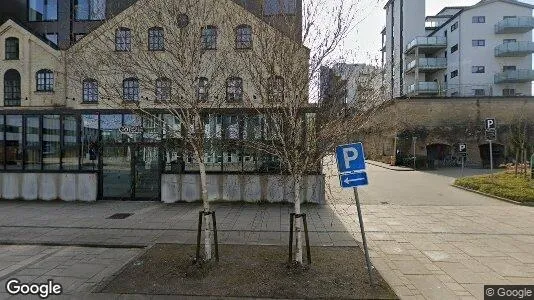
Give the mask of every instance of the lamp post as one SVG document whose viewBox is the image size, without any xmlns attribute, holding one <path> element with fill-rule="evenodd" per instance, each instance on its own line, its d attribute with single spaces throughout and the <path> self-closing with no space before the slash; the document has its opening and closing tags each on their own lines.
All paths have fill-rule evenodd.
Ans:
<svg viewBox="0 0 534 300">
<path fill-rule="evenodd" d="M 413 168 L 415 171 L 416 167 L 416 143 L 417 137 L 415 136 L 412 137 L 413 149 Z"/>
</svg>

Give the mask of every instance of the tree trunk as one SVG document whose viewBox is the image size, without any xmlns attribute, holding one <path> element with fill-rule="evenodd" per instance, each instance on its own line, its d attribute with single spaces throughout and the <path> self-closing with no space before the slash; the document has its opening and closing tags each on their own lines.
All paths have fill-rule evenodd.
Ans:
<svg viewBox="0 0 534 300">
<path fill-rule="evenodd" d="M 516 149 L 516 153 L 515 170 L 515 175 L 517 178 L 518 172 L 518 170 L 520 158 L 519 156 L 520 154 L 520 150 L 518 149 Z"/>
<path fill-rule="evenodd" d="M 295 236 L 296 244 L 295 255 L 294 260 L 300 264 L 302 264 L 303 260 L 302 241 L 302 218 L 295 218 Z M 295 214 L 301 214 L 300 184 L 302 179 L 300 175 L 296 175 L 298 176 L 294 176 L 294 207 Z"/>
<path fill-rule="evenodd" d="M 201 184 L 201 196 L 203 207 L 204 212 L 208 212 L 210 209 L 208 198 L 207 180 L 205 164 L 198 152 L 196 152 L 197 160 L 199 165 Z M 211 220 L 210 215 L 204 215 L 204 232 L 205 254 L 205 260 L 207 261 L 211 260 Z"/>
</svg>

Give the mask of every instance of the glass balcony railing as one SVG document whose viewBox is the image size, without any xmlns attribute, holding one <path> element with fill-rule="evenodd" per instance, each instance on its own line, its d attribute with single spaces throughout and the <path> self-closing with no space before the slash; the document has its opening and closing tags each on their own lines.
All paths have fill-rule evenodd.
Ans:
<svg viewBox="0 0 534 300">
<path fill-rule="evenodd" d="M 525 56 L 534 53 L 534 42 L 524 41 L 519 42 L 511 42 L 505 43 L 500 45 L 495 48 L 495 57 L 516 57 Z"/>
<path fill-rule="evenodd" d="M 408 72 L 416 68 L 416 67 L 420 69 L 420 71 L 433 70 L 443 69 L 447 67 L 447 59 L 445 58 L 420 58 L 414 60 L 407 64 L 406 69 L 407 73 Z"/>
<path fill-rule="evenodd" d="M 534 29 L 534 17 L 530 16 L 521 16 L 523 17 L 507 18 L 499 22 L 495 26 L 495 34 L 520 33 L 524 33 L 530 31 Z"/>
<path fill-rule="evenodd" d="M 522 70 L 507 71 L 499 73 L 498 73 L 494 76 L 494 80 L 495 84 L 506 83 L 524 83 L 534 81 L 534 70 L 524 69 L 520 69 Z"/>
<path fill-rule="evenodd" d="M 441 90 L 442 91 L 446 89 L 443 85 L 436 82 L 419 82 L 414 84 L 413 84 L 408 87 L 407 94 L 412 94 L 410 95 L 419 94 L 439 94 Z"/>
<path fill-rule="evenodd" d="M 409 43 L 406 47 L 406 52 L 410 52 L 417 47 L 426 48 L 445 48 L 447 45 L 447 38 L 445 37 L 417 37 Z"/>
</svg>

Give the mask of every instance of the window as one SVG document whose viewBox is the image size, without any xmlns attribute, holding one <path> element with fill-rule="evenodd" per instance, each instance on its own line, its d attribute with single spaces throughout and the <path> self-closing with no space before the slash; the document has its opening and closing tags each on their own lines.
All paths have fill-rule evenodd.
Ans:
<svg viewBox="0 0 534 300">
<path fill-rule="evenodd" d="M 81 148 L 82 146 L 81 164 L 82 170 L 93 170 L 98 166 L 96 166 L 99 154 L 98 140 L 99 136 L 99 116 L 95 114 L 96 115 L 82 115 L 81 122 Z M 75 124 L 71 123 L 70 126 L 72 128 L 76 128 Z M 72 144 L 72 139 L 70 141 Z"/>
<path fill-rule="evenodd" d="M 472 66 L 472 73 L 485 73 L 485 66 Z"/>
<path fill-rule="evenodd" d="M 484 23 L 486 22 L 485 17 L 486 16 L 473 16 L 472 19 L 472 23 Z"/>
<path fill-rule="evenodd" d="M 518 41 L 515 39 L 504 39 L 503 42 L 504 44 L 509 43 L 514 43 Z"/>
<path fill-rule="evenodd" d="M 106 10 L 106 0 L 74 0 L 74 4 L 75 18 L 77 20 L 105 20 Z"/>
<path fill-rule="evenodd" d="M 447 58 L 447 54 L 448 56 L 446 49 L 444 52 L 444 58 Z"/>
<path fill-rule="evenodd" d="M 238 102 L 243 100 L 243 82 L 241 78 L 237 77 L 232 77 L 227 80 L 226 95 L 226 100 L 229 102 Z"/>
<path fill-rule="evenodd" d="M 241 25 L 236 28 L 236 48 L 239 49 L 248 49 L 252 48 L 252 29 L 250 26 L 246 25 Z"/>
<path fill-rule="evenodd" d="M 516 16 L 505 16 L 504 15 L 503 20 L 516 18 Z"/>
<path fill-rule="evenodd" d="M 131 51 L 131 30 L 128 28 L 124 28 L 122 27 L 116 30 L 115 47 L 116 51 Z"/>
<path fill-rule="evenodd" d="M 46 39 L 53 44 L 57 46 L 58 44 L 58 34 L 56 33 L 46 33 L 45 36 Z"/>
<path fill-rule="evenodd" d="M 28 0 L 28 21 L 56 21 L 58 16 L 58 5 L 57 0 Z"/>
<path fill-rule="evenodd" d="M 41 170 L 41 153 L 40 132 L 41 128 L 40 123 L 39 116 L 25 116 L 25 141 L 23 150 L 24 156 L 24 168 L 27 170 Z"/>
<path fill-rule="evenodd" d="M 514 96 L 516 95 L 515 90 L 516 89 L 503 89 L 503 96 Z"/>
<path fill-rule="evenodd" d="M 485 90 L 483 89 L 474 89 L 473 92 L 475 96 L 485 96 Z"/>
<path fill-rule="evenodd" d="M 44 115 L 42 122 L 43 126 L 42 131 L 42 140 L 43 168 L 46 170 L 60 170 L 60 142 L 61 124 L 59 115 Z"/>
<path fill-rule="evenodd" d="M 148 34 L 148 47 L 150 51 L 163 51 L 164 49 L 164 32 L 163 28 L 159 27 L 154 27 L 149 29 Z"/>
<path fill-rule="evenodd" d="M 18 60 L 19 58 L 19 39 L 14 37 L 10 37 L 5 40 L 5 59 L 8 60 Z"/>
<path fill-rule="evenodd" d="M 451 79 L 454 78 L 458 76 L 458 70 L 454 70 L 456 71 L 452 71 L 451 74 Z"/>
<path fill-rule="evenodd" d="M 295 14 L 296 12 L 296 0 L 265 0 L 264 5 L 264 13 L 265 15 L 288 14 Z"/>
<path fill-rule="evenodd" d="M 203 27 L 201 36 L 202 48 L 205 50 L 212 50 L 216 49 L 217 45 L 217 28 L 214 26 L 208 25 L 210 26 Z"/>
<path fill-rule="evenodd" d="M 83 38 L 86 34 L 80 33 L 78 33 L 74 35 L 74 42 L 77 42 Z"/>
<path fill-rule="evenodd" d="M 97 80 L 91 79 L 85 79 L 83 82 L 83 99 L 82 97 L 83 102 L 97 102 L 99 97 L 98 84 Z"/>
<path fill-rule="evenodd" d="M 280 76 L 277 76 L 269 78 L 269 101 L 276 102 L 281 102 L 283 101 L 284 93 L 284 78 Z"/>
<path fill-rule="evenodd" d="M 209 81 L 208 79 L 204 77 L 200 77 L 198 80 L 198 84 L 197 91 L 198 101 L 208 101 L 209 93 Z"/>
<path fill-rule="evenodd" d="M 6 165 L 6 169 L 14 169 L 18 170 L 22 169 L 22 126 L 22 115 L 7 115 L 5 123 L 5 147 Z"/>
<path fill-rule="evenodd" d="M 503 66 L 503 72 L 512 71 L 516 71 L 516 66 Z"/>
<path fill-rule="evenodd" d="M 485 45 L 485 40 L 472 40 L 472 46 L 475 47 L 484 47 Z"/>
<path fill-rule="evenodd" d="M 139 101 L 140 93 L 140 91 L 139 82 L 137 78 L 128 78 L 123 81 L 123 99 L 126 101 Z"/>
<path fill-rule="evenodd" d="M 79 155 L 78 140 L 78 125 L 77 116 L 67 115 L 63 117 L 63 137 L 62 160 L 62 169 L 67 170 L 78 170 L 78 159 Z"/>
<path fill-rule="evenodd" d="M 446 84 L 447 80 L 447 74 L 445 74 L 444 77 L 444 81 Z"/>
<path fill-rule="evenodd" d="M 456 52 L 458 49 L 458 44 L 457 44 L 451 47 L 451 54 Z"/>
<path fill-rule="evenodd" d="M 458 22 L 455 22 L 451 27 L 451 32 L 455 31 L 458 27 Z"/>
<path fill-rule="evenodd" d="M 21 106 L 21 78 L 19 72 L 13 69 L 7 71 L 4 75 L 4 106 Z"/>
<path fill-rule="evenodd" d="M 169 79 L 165 78 L 160 78 L 156 80 L 156 100 L 159 101 L 165 101 L 170 99 L 171 93 L 171 82 Z"/>
<path fill-rule="evenodd" d="M 54 90 L 54 74 L 51 70 L 45 69 L 44 69 L 37 72 L 36 77 L 37 81 L 36 90 L 42 92 L 50 92 Z"/>
</svg>

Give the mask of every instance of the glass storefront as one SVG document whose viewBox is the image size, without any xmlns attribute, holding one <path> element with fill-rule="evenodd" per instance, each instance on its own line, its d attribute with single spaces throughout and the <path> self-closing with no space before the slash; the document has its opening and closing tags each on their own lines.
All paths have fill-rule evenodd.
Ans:
<svg viewBox="0 0 534 300">
<path fill-rule="evenodd" d="M 11 172 L 94 172 L 99 174 L 99 199 L 159 199 L 161 173 L 198 173 L 199 169 L 194 154 L 181 138 L 185 131 L 178 118 L 167 114 L 155 114 L 156 118 L 145 118 L 129 113 L 70 112 L 66 113 L 41 114 L 35 113 L 0 115 L 0 170 Z M 204 117 L 204 157 L 207 172 L 216 173 L 281 173 L 280 161 L 271 155 L 243 147 L 242 141 L 274 138 L 268 124 L 262 115 L 223 115 L 209 114 Z"/>
</svg>

